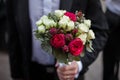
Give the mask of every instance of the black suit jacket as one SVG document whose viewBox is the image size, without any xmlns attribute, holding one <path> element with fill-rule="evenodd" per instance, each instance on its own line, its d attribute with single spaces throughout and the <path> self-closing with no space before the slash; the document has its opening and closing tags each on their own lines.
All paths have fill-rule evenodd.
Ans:
<svg viewBox="0 0 120 80">
<path fill-rule="evenodd" d="M 6 46 L 5 39 L 5 35 L 7 22 L 6 15 L 6 5 L 4 0 L 0 0 L 0 50 L 3 50 L 4 51 L 6 47 L 5 44 Z"/>
<path fill-rule="evenodd" d="M 31 33 L 32 33 L 31 29 L 31 25 L 29 17 L 28 4 L 28 0 L 8 0 L 7 3 L 7 7 L 9 23 L 9 43 L 8 45 L 10 57 L 10 61 L 12 77 L 14 78 L 18 78 L 23 77 L 26 79 L 24 80 L 29 80 L 29 69 L 31 60 L 32 44 Z M 74 12 L 77 10 L 81 10 L 85 15 L 85 17 L 91 19 L 92 21 L 92 28 L 94 31 L 96 35 L 96 39 L 93 42 L 93 46 L 95 50 L 95 51 L 91 53 L 87 52 L 86 52 L 85 56 L 81 58 L 82 64 L 83 64 L 83 68 L 80 74 L 81 75 L 85 72 L 87 71 L 89 65 L 95 60 L 97 56 L 99 51 L 102 50 L 103 47 L 106 41 L 107 37 L 107 31 L 108 29 L 104 15 L 102 11 L 100 1 L 98 0 L 61 0 L 60 3 L 60 9 L 65 9 L 69 11 Z"/>
</svg>

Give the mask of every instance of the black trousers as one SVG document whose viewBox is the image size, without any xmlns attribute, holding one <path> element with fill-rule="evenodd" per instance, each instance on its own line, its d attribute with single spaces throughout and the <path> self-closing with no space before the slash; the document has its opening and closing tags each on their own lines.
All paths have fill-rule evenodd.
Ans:
<svg viewBox="0 0 120 80">
<path fill-rule="evenodd" d="M 30 75 L 30 79 L 33 80 L 59 80 L 57 74 L 56 70 L 54 65 L 44 66 L 39 64 L 35 62 L 33 62 L 31 63 L 31 67 L 30 71 L 31 69 Z M 81 76 L 77 79 L 74 80 L 84 80 L 84 78 L 85 77 Z"/>
<path fill-rule="evenodd" d="M 31 67 L 30 71 L 31 69 L 30 78 L 32 80 L 59 80 L 57 76 L 56 70 L 54 66 L 55 65 L 44 66 L 39 64 L 35 62 L 32 62 Z"/>
<path fill-rule="evenodd" d="M 117 15 L 108 10 L 107 9 L 106 16 L 110 30 L 110 32 L 108 40 L 105 47 L 103 51 L 103 80 L 119 80 L 118 78 L 119 64 L 120 57 L 120 53 L 119 48 L 120 50 L 120 45 L 119 40 L 120 42 L 119 38 L 120 30 L 119 32 L 120 28 L 120 16 Z"/>
</svg>

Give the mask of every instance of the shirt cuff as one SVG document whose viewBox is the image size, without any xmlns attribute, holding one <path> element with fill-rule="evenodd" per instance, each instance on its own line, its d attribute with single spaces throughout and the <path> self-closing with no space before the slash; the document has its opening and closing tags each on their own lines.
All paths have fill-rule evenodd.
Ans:
<svg viewBox="0 0 120 80">
<path fill-rule="evenodd" d="M 78 71 L 76 75 L 75 74 L 75 78 L 78 78 L 79 74 L 82 70 L 83 66 L 81 61 L 77 61 L 78 67 Z"/>
</svg>

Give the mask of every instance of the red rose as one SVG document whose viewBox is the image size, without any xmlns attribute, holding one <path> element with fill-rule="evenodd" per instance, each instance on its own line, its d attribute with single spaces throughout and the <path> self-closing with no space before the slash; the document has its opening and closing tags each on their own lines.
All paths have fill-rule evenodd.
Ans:
<svg viewBox="0 0 120 80">
<path fill-rule="evenodd" d="M 72 13 L 68 12 L 67 11 L 64 15 L 68 16 L 71 20 L 75 22 L 76 20 L 76 15 Z"/>
<path fill-rule="evenodd" d="M 51 38 L 50 42 L 51 40 L 51 45 L 56 48 L 62 48 L 65 44 L 65 38 L 64 34 L 56 34 Z"/>
<path fill-rule="evenodd" d="M 73 40 L 69 43 L 68 47 L 69 46 L 70 53 L 75 56 L 76 56 L 80 55 L 83 49 L 83 43 L 81 39 L 79 38 L 77 38 Z"/>
</svg>

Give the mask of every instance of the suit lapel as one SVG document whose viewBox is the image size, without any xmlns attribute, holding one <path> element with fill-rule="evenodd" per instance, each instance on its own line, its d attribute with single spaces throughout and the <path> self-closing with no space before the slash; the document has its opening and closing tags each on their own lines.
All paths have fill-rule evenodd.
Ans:
<svg viewBox="0 0 120 80">
<path fill-rule="evenodd" d="M 60 0 L 60 9 L 70 11 L 71 9 L 72 4 L 73 0 Z"/>
</svg>

